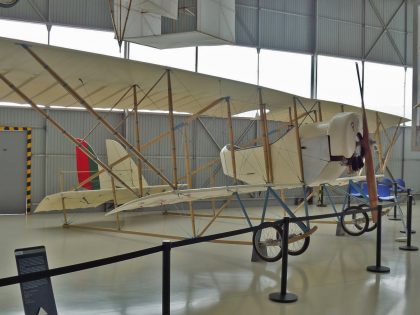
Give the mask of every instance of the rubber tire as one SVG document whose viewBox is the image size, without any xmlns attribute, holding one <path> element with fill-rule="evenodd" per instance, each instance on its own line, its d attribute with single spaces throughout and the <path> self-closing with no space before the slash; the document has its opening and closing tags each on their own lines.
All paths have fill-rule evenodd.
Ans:
<svg viewBox="0 0 420 315">
<path fill-rule="evenodd" d="M 365 219 L 365 223 L 363 227 L 362 226 L 359 232 L 357 232 L 357 233 L 347 229 L 346 225 L 344 224 L 346 216 L 345 214 L 340 218 L 340 222 L 343 229 L 346 233 L 352 236 L 359 236 L 366 232 L 368 227 L 369 222 L 369 218 L 367 214 L 366 213 L 362 213 Z M 349 210 L 357 210 L 361 209 L 357 206 L 351 206 L 344 210 L 344 213 Z"/>
<path fill-rule="evenodd" d="M 260 238 L 262 229 L 261 229 L 254 231 L 252 241 L 254 250 L 261 259 L 268 262 L 274 262 L 280 260 L 282 256 L 282 252 L 281 245 L 279 246 L 280 250 L 278 254 L 272 257 L 269 257 L 262 254 L 259 247 L 256 244 L 260 242 Z M 279 235 L 281 238 L 282 233 L 282 229 L 278 226 L 277 225 L 273 225 L 268 228 L 273 228 L 277 231 L 276 235 L 280 240 Z"/>
<path fill-rule="evenodd" d="M 309 246 L 310 242 L 310 238 L 309 236 L 305 238 L 304 237 L 304 242 L 302 247 L 300 249 L 296 250 L 292 250 L 289 244 L 288 254 L 292 256 L 297 256 L 302 254 L 306 251 Z M 297 225 L 296 223 L 290 223 L 289 226 L 289 240 L 292 236 L 290 233 L 290 228 L 292 224 Z M 300 228 L 298 226 L 296 227 Z M 303 230 L 302 233 L 304 233 Z"/>
<path fill-rule="evenodd" d="M 372 222 L 372 225 L 370 225 L 371 220 L 369 220 L 368 229 L 367 227 L 366 232 L 370 232 L 375 230 L 377 226 L 377 224 Z M 364 204 L 360 204 L 358 207 L 362 209 L 365 208 L 370 208 L 369 205 Z"/>
</svg>

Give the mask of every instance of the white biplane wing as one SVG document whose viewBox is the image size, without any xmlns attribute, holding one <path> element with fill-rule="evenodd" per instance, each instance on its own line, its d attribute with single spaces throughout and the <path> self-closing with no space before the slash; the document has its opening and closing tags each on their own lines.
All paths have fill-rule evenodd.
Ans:
<svg viewBox="0 0 420 315">
<path fill-rule="evenodd" d="M 122 205 L 107 213 L 106 215 L 109 215 L 124 211 L 132 210 L 140 208 L 145 208 L 194 201 L 222 197 L 227 197 L 236 193 L 242 194 L 266 191 L 269 186 L 274 190 L 295 188 L 301 186 L 297 185 L 275 185 L 262 184 L 260 185 L 245 185 L 225 186 L 194 189 L 190 189 L 171 191 L 167 191 L 150 195 L 130 201 Z M 358 181 L 366 181 L 366 176 L 362 175 L 363 176 L 344 177 L 338 178 L 328 184 L 334 185 L 343 186 L 348 184 L 350 180 L 357 182 Z M 381 177 L 384 175 L 378 175 L 375 177 Z"/>
<path fill-rule="evenodd" d="M 239 194 L 243 194 L 264 191 L 270 186 L 274 189 L 293 188 L 287 185 L 281 186 L 276 186 L 266 185 L 262 185 L 245 185 L 225 186 L 205 188 L 195 189 L 175 190 L 151 195 L 131 201 L 114 209 L 105 215 L 109 215 L 124 211 L 157 206 L 173 204 L 198 200 L 230 196 L 236 193 Z"/>
<path fill-rule="evenodd" d="M 166 80 L 157 84 L 169 67 L 79 51 L 10 39 L 0 38 L 0 73 L 5 76 L 17 86 L 37 104 L 49 106 L 55 105 L 67 107 L 81 106 L 78 102 L 61 87 L 56 81 L 28 52 L 24 47 L 28 47 L 41 58 L 73 88 L 89 91 L 89 104 L 94 108 L 110 108 L 118 104 L 115 108 L 132 108 L 132 102 L 118 102 L 125 91 L 134 85 L 140 86 L 142 94 L 155 86 L 142 102 L 141 109 L 168 111 L 167 91 Z M 308 108 L 312 107 L 315 100 L 268 88 L 246 83 L 178 69 L 170 68 L 171 75 L 174 111 L 194 114 L 219 98 L 229 97 L 232 107 L 232 115 L 258 109 L 260 91 L 269 111 L 267 115 L 268 120 L 289 121 L 289 108 L 296 98 Z M 322 106 L 322 116 L 325 122 L 339 112 L 353 112 L 360 113 L 360 107 L 324 100 L 317 100 Z M 4 84 L 0 84 L 0 94 L 3 102 L 26 103 L 19 95 L 10 92 L 10 88 Z M 386 129 L 406 120 L 398 116 L 380 112 L 381 121 Z M 207 110 L 204 115 L 211 116 L 226 117 L 227 113 L 219 107 L 214 107 Z M 367 119 L 372 130 L 376 128 L 377 111 L 367 110 Z M 298 106 L 298 115 L 306 113 L 304 109 Z M 134 96 L 131 90 L 126 96 L 126 100 Z"/>
</svg>

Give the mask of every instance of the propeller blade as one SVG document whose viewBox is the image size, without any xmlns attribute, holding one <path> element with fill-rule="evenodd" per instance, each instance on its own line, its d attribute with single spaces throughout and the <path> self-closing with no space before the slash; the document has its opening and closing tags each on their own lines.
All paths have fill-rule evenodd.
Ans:
<svg viewBox="0 0 420 315">
<path fill-rule="evenodd" d="M 362 117 L 363 133 L 363 137 L 361 142 L 364 150 L 365 156 L 365 165 L 367 185 L 368 186 L 369 202 L 371 208 L 374 208 L 378 206 L 377 188 L 373 161 L 373 157 L 369 141 L 369 132 L 368 127 L 365 107 L 364 100 L 364 95 L 363 91 L 364 87 L 361 80 L 359 71 L 359 67 L 356 62 L 356 67 L 360 92 L 361 96 L 362 106 Z M 375 224 L 377 221 L 378 214 L 375 210 L 372 213 L 372 219 Z"/>
</svg>

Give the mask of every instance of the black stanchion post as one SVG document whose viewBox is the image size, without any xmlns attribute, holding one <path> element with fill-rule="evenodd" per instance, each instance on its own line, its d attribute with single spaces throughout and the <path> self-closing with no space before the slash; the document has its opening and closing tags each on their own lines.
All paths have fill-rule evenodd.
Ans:
<svg viewBox="0 0 420 315">
<path fill-rule="evenodd" d="M 411 245 L 412 224 L 412 207 L 413 197 L 411 194 L 408 196 L 407 211 L 407 242 L 405 246 L 403 246 L 399 247 L 400 250 L 409 251 L 418 251 L 418 247 L 414 246 Z"/>
<path fill-rule="evenodd" d="M 409 187 L 406 192 L 407 192 L 407 217 L 408 215 L 408 210 L 410 206 L 411 208 L 414 200 L 414 198 L 415 197 L 411 196 L 412 198 L 410 202 L 410 200 L 411 190 Z M 410 234 L 415 234 L 416 232 L 416 231 L 412 229 L 412 224 L 410 228 L 411 232 Z M 404 229 L 405 230 L 400 230 L 401 233 L 406 234 L 407 231 Z M 407 229 L 408 231 L 408 226 Z M 411 218 L 410 219 L 411 221 Z"/>
<path fill-rule="evenodd" d="M 398 185 L 395 181 L 393 184 L 394 190 L 394 197 L 395 195 L 394 204 L 395 202 L 394 207 L 393 215 L 387 218 L 390 220 L 398 221 L 402 219 L 401 218 L 397 216 L 397 211 L 398 193 Z"/>
<path fill-rule="evenodd" d="M 162 261 L 163 265 L 162 266 L 162 315 L 170 315 L 170 269 L 171 247 L 171 241 L 165 239 L 162 243 L 163 250 L 162 255 L 163 260 Z"/>
<path fill-rule="evenodd" d="M 295 294 L 291 293 L 287 293 L 287 279 L 288 257 L 288 247 L 289 225 L 290 217 L 285 217 L 283 222 L 282 245 L 282 260 L 281 283 L 281 288 L 280 292 L 274 292 L 269 295 L 269 299 L 276 302 L 285 303 L 289 303 L 296 302 L 298 298 Z"/>
<path fill-rule="evenodd" d="M 380 205 L 373 211 L 377 211 L 377 232 L 376 253 L 376 265 L 370 266 L 367 267 L 367 271 L 378 273 L 386 273 L 390 272 L 390 268 L 389 268 L 385 266 L 381 266 L 381 239 L 382 219 L 382 206 Z"/>
</svg>

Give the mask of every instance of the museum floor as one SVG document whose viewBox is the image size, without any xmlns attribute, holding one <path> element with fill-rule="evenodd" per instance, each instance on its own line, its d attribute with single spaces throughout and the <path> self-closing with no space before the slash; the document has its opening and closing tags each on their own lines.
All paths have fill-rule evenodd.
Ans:
<svg viewBox="0 0 420 315">
<path fill-rule="evenodd" d="M 204 243 L 172 250 L 172 289 L 171 304 L 172 314 L 320 314 L 324 315 L 349 314 L 420 314 L 420 252 L 403 252 L 397 248 L 403 244 L 394 241 L 400 236 L 401 223 L 384 217 L 382 255 L 382 264 L 391 268 L 391 273 L 379 275 L 367 272 L 365 267 L 375 263 L 375 232 L 356 237 L 347 236 L 335 237 L 335 226 L 322 224 L 311 238 L 311 244 L 303 255 L 289 258 L 289 275 L 288 290 L 298 295 L 299 299 L 295 304 L 277 304 L 268 299 L 269 293 L 279 291 L 281 263 L 251 263 L 251 246 L 228 245 Z M 52 283 L 59 314 L 161 314 L 161 252 L 150 256 L 53 278 Z M 47 250 L 50 268 L 62 266 L 141 249 L 160 244 L 160 239 L 130 235 L 61 228 L 63 218 L 61 214 L 0 217 L 0 278 L 17 274 L 13 249 L 44 244 Z M 123 229 L 191 235 L 191 221 L 184 217 L 156 214 L 139 215 L 127 214 L 123 216 Z M 0 314 L 23 314 L 19 285 L 0 288 Z M 113 219 L 100 213 L 79 214 L 70 214 L 71 223 L 110 226 L 114 225 Z M 244 227 L 244 222 L 222 219 L 209 233 Z M 414 206 L 413 229 L 420 229 L 420 205 Z M 419 234 L 413 234 L 413 245 L 420 246 Z M 324 213 L 329 212 L 327 208 L 321 208 L 311 212 Z M 203 219 L 197 223 L 202 228 L 207 221 Z M 249 240 L 251 235 L 243 235 L 240 239 Z"/>
</svg>

